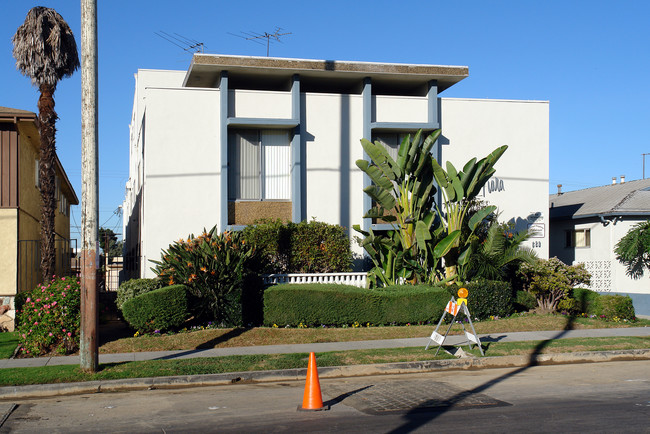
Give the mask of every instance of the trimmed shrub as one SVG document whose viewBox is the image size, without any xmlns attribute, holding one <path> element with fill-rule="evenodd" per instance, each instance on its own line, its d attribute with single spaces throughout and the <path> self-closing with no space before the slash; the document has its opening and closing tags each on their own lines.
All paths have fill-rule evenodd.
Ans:
<svg viewBox="0 0 650 434">
<path fill-rule="evenodd" d="M 183 285 L 173 285 L 154 290 L 143 294 L 126 301 L 122 306 L 122 311 L 125 319 L 129 324 L 133 328 L 139 332 L 144 333 L 153 332 L 157 330 L 164 331 L 178 327 L 184 323 L 188 317 L 188 302 L 187 295 L 188 288 Z"/>
<path fill-rule="evenodd" d="M 249 243 L 256 246 L 263 261 L 261 273 L 286 273 L 289 268 L 289 263 L 291 239 L 291 232 L 295 224 L 289 222 L 286 223 L 281 220 L 262 219 L 258 221 L 253 225 L 246 226 L 241 232 L 243 238 Z"/>
<path fill-rule="evenodd" d="M 534 295 L 527 291 L 519 290 L 521 291 L 516 291 L 515 295 L 514 306 L 515 310 L 520 311 L 529 311 L 535 309 L 537 305 L 537 301 Z"/>
<path fill-rule="evenodd" d="M 122 283 L 119 287 L 117 291 L 116 305 L 118 309 L 122 310 L 122 305 L 127 301 L 135 297 L 162 287 L 163 285 L 159 279 L 155 278 L 143 278 L 141 279 L 131 279 Z"/>
<path fill-rule="evenodd" d="M 29 356 L 37 356 L 52 353 L 68 354 L 76 351 L 79 347 L 80 313 L 80 304 L 81 304 L 79 279 L 74 277 L 55 277 L 48 283 L 39 285 L 25 298 L 21 309 L 18 313 L 19 321 L 18 332 L 23 354 Z"/>
<path fill-rule="evenodd" d="M 560 301 L 558 305 L 558 310 L 570 313 L 571 314 L 579 314 L 583 313 L 588 314 L 595 314 L 593 312 L 596 301 L 600 296 L 597 292 L 584 288 L 573 288 L 570 296 Z"/>
<path fill-rule="evenodd" d="M 319 273 L 342 272 L 351 270 L 352 256 L 349 239 L 343 227 L 315 221 L 303 221 L 295 225 L 291 235 L 290 272 L 299 273 Z"/>
<path fill-rule="evenodd" d="M 297 224 L 289 222 L 285 223 L 280 220 L 261 220 L 254 225 L 247 226 L 242 232 L 243 238 L 248 242 L 257 246 L 261 255 L 265 259 L 261 272 L 266 273 L 311 273 L 344 272 L 351 270 L 352 256 L 348 235 L 343 227 L 315 221 L 308 222 L 304 221 Z"/>
<path fill-rule="evenodd" d="M 591 275 L 586 270 L 584 264 L 578 264 L 574 266 L 568 266 L 558 259 L 554 257 L 547 260 L 540 259 L 531 264 L 522 262 L 517 273 L 521 280 L 523 285 L 523 289 L 535 295 L 539 309 L 548 312 L 552 312 L 556 311 L 560 302 L 570 296 L 573 288 L 579 285 L 589 285 Z"/>
<path fill-rule="evenodd" d="M 463 284 L 452 284 L 445 287 L 450 294 L 457 298 L 457 292 L 460 287 L 465 287 L 468 291 L 467 303 L 472 318 L 482 320 L 494 316 L 504 317 L 510 315 L 513 310 L 513 293 L 510 283 L 506 282 L 479 279 Z"/>
<path fill-rule="evenodd" d="M 423 286 L 409 286 L 389 287 L 376 290 L 370 290 L 347 285 L 331 284 L 283 284 L 268 288 L 264 294 L 264 324 L 270 326 L 275 324 L 281 326 L 296 326 L 300 325 L 317 326 L 322 324 L 339 326 L 357 323 L 364 325 L 368 323 L 376 325 L 389 324 L 423 323 L 438 320 L 449 298 L 447 292 L 442 288 Z"/>
<path fill-rule="evenodd" d="M 193 296 L 190 300 L 190 309 L 196 318 L 202 320 L 213 321 L 222 326 L 239 326 L 243 324 L 242 311 L 242 288 L 246 277 L 259 263 L 255 246 L 245 240 L 239 232 L 230 232 L 218 233 L 215 225 L 209 232 L 205 231 L 197 237 L 190 235 L 186 241 L 182 239 L 169 246 L 168 250 L 163 250 L 161 261 L 152 261 L 156 266 L 153 270 L 161 280 L 170 284 L 178 283 L 186 285 Z"/>
<path fill-rule="evenodd" d="M 600 295 L 593 304 L 593 313 L 598 316 L 603 316 L 610 320 L 635 320 L 635 312 L 632 300 L 629 296 L 617 295 L 608 295 Z"/>
</svg>

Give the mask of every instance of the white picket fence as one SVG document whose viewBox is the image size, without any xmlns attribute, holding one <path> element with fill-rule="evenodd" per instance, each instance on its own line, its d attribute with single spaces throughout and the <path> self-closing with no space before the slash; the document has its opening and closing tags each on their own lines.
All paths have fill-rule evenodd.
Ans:
<svg viewBox="0 0 650 434">
<path fill-rule="evenodd" d="M 360 287 L 366 287 L 367 277 L 367 272 L 346 272 L 344 273 L 314 273 L 316 274 L 306 273 L 276 274 L 270 274 L 262 275 L 263 281 L 265 285 L 284 284 L 284 283 L 295 284 L 318 283 L 322 283 L 345 284 Z"/>
</svg>

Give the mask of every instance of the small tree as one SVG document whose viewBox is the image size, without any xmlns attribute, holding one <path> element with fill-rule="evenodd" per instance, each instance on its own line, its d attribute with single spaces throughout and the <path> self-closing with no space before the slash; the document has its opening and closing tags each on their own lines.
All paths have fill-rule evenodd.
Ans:
<svg viewBox="0 0 650 434">
<path fill-rule="evenodd" d="M 626 273 L 631 277 L 635 279 L 641 278 L 644 274 L 645 269 L 650 269 L 650 220 L 645 222 L 639 223 L 631 228 L 626 235 L 619 240 L 615 247 L 615 252 L 617 256 L 617 260 L 626 266 Z"/>
<path fill-rule="evenodd" d="M 439 264 L 441 258 L 460 235 L 460 229 L 441 236 L 440 225 L 434 210 L 436 189 L 433 174 L 435 161 L 430 151 L 440 134 L 438 129 L 424 139 L 420 129 L 412 139 L 409 134 L 400 144 L 397 161 L 393 159 L 379 141 L 373 143 L 365 139 L 360 141 L 371 162 L 357 159 L 356 164 L 373 181 L 373 185 L 367 187 L 363 190 L 374 201 L 374 206 L 365 213 L 364 218 L 378 219 L 391 225 L 393 229 L 384 234 L 378 234 L 371 230 L 362 231 L 358 224 L 353 228 L 365 236 L 359 243 L 367 252 L 374 265 L 369 274 L 371 284 L 393 285 L 405 281 L 416 283 L 426 282 L 431 283 L 439 279 Z"/>
<path fill-rule="evenodd" d="M 244 241 L 240 232 L 230 232 L 218 233 L 216 225 L 209 231 L 205 231 L 197 237 L 190 235 L 187 240 L 181 239 L 171 244 L 167 250 L 162 250 L 161 261 L 150 261 L 156 265 L 152 270 L 165 285 L 183 284 L 187 286 L 195 299 L 191 301 L 195 318 L 215 321 L 226 326 L 237 326 L 242 324 L 242 293 L 244 281 L 251 269 L 259 263 L 255 247 Z"/>
<path fill-rule="evenodd" d="M 117 240 L 117 236 L 112 229 L 102 227 L 98 230 L 99 234 L 98 238 L 99 244 L 104 254 L 110 258 L 122 256 L 122 252 L 123 242 Z"/>
<path fill-rule="evenodd" d="M 568 266 L 555 257 L 548 260 L 538 260 L 533 263 L 522 263 L 518 271 L 523 283 L 524 289 L 534 295 L 537 301 L 538 309 L 543 312 L 555 312 L 559 303 L 570 295 L 572 289 L 578 285 L 589 285 L 591 275 L 585 269 L 584 264 L 580 264 L 573 266 Z"/>
<path fill-rule="evenodd" d="M 472 239 L 471 235 L 479 225 L 488 215 L 496 210 L 496 206 L 488 206 L 478 211 L 472 215 L 468 222 L 469 212 L 473 205 L 473 201 L 480 192 L 484 185 L 495 172 L 494 166 L 506 150 L 508 146 L 504 145 L 478 161 L 475 157 L 468 161 L 461 170 L 456 169 L 452 163 L 447 161 L 445 170 L 433 159 L 434 176 L 443 193 L 443 210 L 438 212 L 443 224 L 445 233 L 450 234 L 460 231 L 467 225 L 470 230 L 470 237 L 457 237 L 444 256 L 445 264 L 445 274 L 448 279 L 457 275 L 457 266 L 466 264 L 469 260 L 472 250 Z"/>
</svg>

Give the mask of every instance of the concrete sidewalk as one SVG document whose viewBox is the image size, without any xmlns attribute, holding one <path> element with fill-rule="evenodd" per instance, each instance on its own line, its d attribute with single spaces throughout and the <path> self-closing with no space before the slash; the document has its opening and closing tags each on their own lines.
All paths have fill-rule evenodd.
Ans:
<svg viewBox="0 0 650 434">
<path fill-rule="evenodd" d="M 419 373 L 453 370 L 468 370 L 498 368 L 511 368 L 549 364 L 564 364 L 644 360 L 650 360 L 650 349 L 583 352 L 492 357 L 469 357 L 452 359 L 361 365 L 318 367 L 319 378 L 355 377 L 373 375 Z M 120 392 L 164 388 L 181 388 L 226 385 L 237 383 L 257 383 L 285 381 L 304 381 L 307 368 L 266 371 L 235 372 L 219 374 L 190 375 L 144 378 L 130 378 L 118 380 L 103 380 L 73 383 L 61 383 L 0 387 L 0 401 L 103 392 Z M 99 358 L 100 363 L 109 363 L 142 360 L 158 360 L 231 355 L 322 352 L 330 351 L 425 346 L 430 339 L 421 338 L 287 345 L 277 345 L 199 350 L 133 353 L 123 354 L 102 354 Z M 479 336 L 482 342 L 511 342 L 515 341 L 548 340 L 585 337 L 650 336 L 650 327 L 532 332 L 498 333 Z M 27 359 L 0 360 L 0 368 L 79 364 L 79 356 L 65 356 Z M 444 345 L 454 345 L 464 341 L 464 337 L 455 335 L 447 338 Z"/>
<path fill-rule="evenodd" d="M 108 354 L 99 354 L 99 363 L 114 363 L 134 361 L 184 359 L 202 357 L 215 357 L 237 355 L 277 354 L 339 351 L 369 349 L 377 349 L 411 347 L 425 347 L 429 341 L 428 337 L 417 338 L 339 342 L 281 345 L 273 345 L 240 347 L 205 349 Z M 498 333 L 479 335 L 480 340 L 484 343 L 491 342 L 507 342 L 595 337 L 638 336 L 650 336 L 650 327 L 637 327 L 635 328 L 620 328 L 527 332 Z M 56 365 L 78 365 L 80 362 L 79 355 L 70 356 L 47 357 L 24 359 L 0 359 L 0 368 L 55 366 Z M 457 345 L 466 341 L 463 335 L 453 335 L 446 338 L 445 345 Z M 435 348 L 435 342 L 431 346 Z"/>
</svg>

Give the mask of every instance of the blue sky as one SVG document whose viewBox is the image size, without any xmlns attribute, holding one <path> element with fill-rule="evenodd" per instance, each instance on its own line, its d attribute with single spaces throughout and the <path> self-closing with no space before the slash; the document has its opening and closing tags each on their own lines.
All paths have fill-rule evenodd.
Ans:
<svg viewBox="0 0 650 434">
<path fill-rule="evenodd" d="M 271 56 L 301 58 L 469 66 L 470 76 L 440 96 L 550 101 L 550 193 L 561 183 L 565 191 L 609 184 L 613 176 L 626 175 L 628 181 L 642 178 L 643 163 L 642 154 L 650 152 L 647 128 L 650 124 L 650 2 L 643 0 L 619 1 L 518 0 L 422 1 L 272 1 L 249 0 L 244 2 L 112 0 L 98 2 L 99 56 L 99 139 L 100 225 L 121 232 L 121 219 L 115 213 L 124 196 L 124 185 L 128 178 L 129 125 L 133 102 L 134 74 L 139 68 L 187 70 L 192 55 L 157 36 L 155 32 L 175 33 L 205 44 L 206 53 L 265 56 L 267 47 L 236 36 L 243 32 L 272 33 L 278 26 L 291 33 L 269 47 Z M 39 5 L 55 8 L 71 26 L 80 49 L 80 2 L 71 0 L 12 1 L 2 0 L 3 24 L 0 29 L 0 105 L 37 112 L 38 91 L 15 69 L 11 38 L 31 7 Z M 80 199 L 81 195 L 81 168 L 80 72 L 60 82 L 55 95 L 58 120 L 57 147 L 59 156 Z M 80 207 L 72 207 L 72 238 L 79 238 Z M 650 178 L 650 157 L 645 174 Z"/>
</svg>

